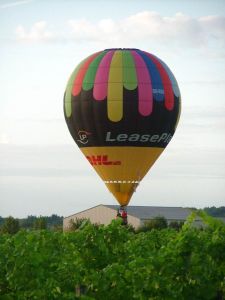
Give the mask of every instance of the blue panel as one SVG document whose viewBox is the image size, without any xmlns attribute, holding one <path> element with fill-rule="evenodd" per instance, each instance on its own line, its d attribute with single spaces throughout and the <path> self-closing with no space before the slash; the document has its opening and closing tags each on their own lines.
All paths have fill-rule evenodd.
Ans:
<svg viewBox="0 0 225 300">
<path fill-rule="evenodd" d="M 164 99 L 164 91 L 163 84 L 161 79 L 160 74 L 157 68 L 151 59 L 151 58 L 146 55 L 143 51 L 137 50 L 138 54 L 142 57 L 145 62 L 149 72 L 152 84 L 153 92 L 153 99 L 155 99 L 157 101 L 163 101 Z"/>
<path fill-rule="evenodd" d="M 180 92 L 178 84 L 175 77 L 174 76 L 172 72 L 169 68 L 163 61 L 158 58 L 159 57 L 153 56 L 157 59 L 158 59 L 165 69 L 169 77 L 172 84 L 173 90 L 174 93 L 176 97 L 180 97 Z"/>
</svg>

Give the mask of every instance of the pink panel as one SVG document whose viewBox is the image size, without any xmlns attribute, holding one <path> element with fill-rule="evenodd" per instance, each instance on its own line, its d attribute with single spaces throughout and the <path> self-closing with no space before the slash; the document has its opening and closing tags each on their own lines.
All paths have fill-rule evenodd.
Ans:
<svg viewBox="0 0 225 300">
<path fill-rule="evenodd" d="M 132 54 L 135 62 L 137 76 L 138 84 L 138 99 L 139 103 L 138 105 L 140 114 L 144 116 L 147 116 L 151 114 L 153 107 L 153 99 L 152 88 L 151 79 L 146 65 L 144 61 L 140 55 L 135 51 L 131 51 Z"/>
<path fill-rule="evenodd" d="M 95 99 L 100 101 L 105 99 L 107 95 L 108 78 L 109 74 L 110 66 L 113 55 L 115 51 L 116 50 L 108 51 L 101 61 L 98 68 L 95 78 L 94 86 L 93 95 Z"/>
</svg>

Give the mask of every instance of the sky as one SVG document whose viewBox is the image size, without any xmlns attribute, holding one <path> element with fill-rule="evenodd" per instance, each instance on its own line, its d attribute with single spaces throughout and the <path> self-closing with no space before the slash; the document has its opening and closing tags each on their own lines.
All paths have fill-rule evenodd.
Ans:
<svg viewBox="0 0 225 300">
<path fill-rule="evenodd" d="M 182 112 L 177 130 L 170 144 L 143 180 L 132 198 L 130 205 L 176 206 L 201 208 L 209 206 L 225 206 L 225 16 L 225 1 L 192 0 L 188 1 L 172 0 L 162 1 L 144 0 L 139 1 L 131 0 L 76 0 L 0 0 L 0 197 L 0 216 L 6 217 L 10 215 L 21 218 L 30 215 L 47 215 L 56 214 L 66 216 L 99 204 L 116 204 L 116 201 L 79 150 L 69 133 L 63 114 L 63 95 L 69 76 L 80 61 L 91 54 L 103 49 L 117 47 L 130 47 L 142 49 L 156 55 L 166 62 L 177 79 L 182 94 Z"/>
</svg>

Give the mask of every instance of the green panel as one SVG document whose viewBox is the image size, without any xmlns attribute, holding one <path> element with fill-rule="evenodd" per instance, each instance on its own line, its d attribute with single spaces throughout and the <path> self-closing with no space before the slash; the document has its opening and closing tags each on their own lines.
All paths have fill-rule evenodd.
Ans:
<svg viewBox="0 0 225 300">
<path fill-rule="evenodd" d="M 93 88 L 95 77 L 98 67 L 102 59 L 107 52 L 105 51 L 104 51 L 98 55 L 91 63 L 85 75 L 82 86 L 83 90 L 91 90 L 89 89 Z"/>
<path fill-rule="evenodd" d="M 72 95 L 73 84 L 77 74 L 80 69 L 80 68 L 83 64 L 88 58 L 87 58 L 80 62 L 80 63 L 75 69 L 71 75 L 69 80 L 67 84 L 65 98 L 65 109 L 66 117 L 70 117 L 72 113 L 72 105 L 71 101 Z"/>
<path fill-rule="evenodd" d="M 131 51 L 123 51 L 123 84 L 126 89 L 130 90 L 134 90 L 137 86 L 137 80 L 135 64 L 132 56 L 130 52 Z"/>
</svg>

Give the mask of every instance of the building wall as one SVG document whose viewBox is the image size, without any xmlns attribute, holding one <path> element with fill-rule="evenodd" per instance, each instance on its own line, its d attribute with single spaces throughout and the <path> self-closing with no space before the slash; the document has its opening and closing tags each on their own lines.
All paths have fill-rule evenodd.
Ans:
<svg viewBox="0 0 225 300">
<path fill-rule="evenodd" d="M 83 218 L 88 219 L 93 223 L 102 224 L 106 225 L 110 224 L 113 219 L 116 219 L 116 214 L 117 214 L 116 210 L 110 208 L 103 205 L 99 205 L 99 206 L 94 207 L 81 212 L 75 214 L 64 218 L 63 223 L 63 230 L 65 231 L 69 229 L 71 220 L 81 219 Z M 128 223 L 130 224 L 136 228 L 138 228 L 140 224 L 140 219 L 137 218 L 132 216 L 128 215 Z"/>
</svg>

